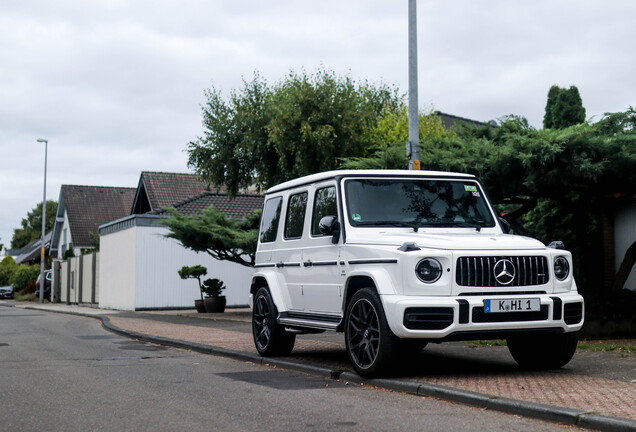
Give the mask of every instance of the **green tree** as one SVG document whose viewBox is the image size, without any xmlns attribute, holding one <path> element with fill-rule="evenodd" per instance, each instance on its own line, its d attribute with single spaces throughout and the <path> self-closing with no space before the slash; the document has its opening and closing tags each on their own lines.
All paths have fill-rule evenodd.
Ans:
<svg viewBox="0 0 636 432">
<path fill-rule="evenodd" d="M 408 140 L 408 107 L 403 103 L 398 110 L 386 110 L 382 112 L 370 132 L 374 144 L 372 148 L 373 153 L 368 156 L 342 158 L 340 168 L 347 169 L 404 169 L 408 167 L 408 159 L 406 155 L 406 144 Z M 441 141 L 456 141 L 457 136 L 454 131 L 446 129 L 443 125 L 440 117 L 433 112 L 419 114 L 419 139 L 422 157 L 426 158 L 425 152 L 427 147 L 435 145 Z"/>
<path fill-rule="evenodd" d="M 11 242 L 11 248 L 18 249 L 23 247 L 31 242 L 40 238 L 41 237 L 42 219 L 42 203 L 38 203 L 36 207 L 31 210 L 21 222 L 21 228 L 15 228 Z M 46 218 L 45 229 L 47 233 L 52 230 L 55 222 L 55 217 L 57 210 L 57 201 L 47 200 L 46 207 Z"/>
<path fill-rule="evenodd" d="M 614 210 L 622 201 L 633 197 L 636 180 L 636 110 L 631 107 L 626 112 L 607 114 L 596 124 L 583 123 L 563 129 L 550 129 L 536 130 L 523 118 L 516 116 L 505 117 L 498 128 L 489 131 L 474 127 L 466 127 L 457 132 L 457 136 L 437 137 L 422 139 L 420 151 L 423 169 L 466 172 L 478 175 L 489 192 L 489 196 L 494 203 L 510 212 L 508 217 L 512 219 L 525 218 L 529 233 L 547 243 L 553 240 L 563 240 L 574 253 L 578 281 L 585 291 L 603 287 L 603 273 L 598 271 L 602 256 L 603 220 L 611 219 Z M 632 246 L 624 258 L 621 269 L 614 279 L 613 289 L 621 289 L 636 259 L 636 246 Z M 375 165 L 369 163 L 365 168 L 383 168 L 383 160 L 375 157 Z"/>
<path fill-rule="evenodd" d="M 213 207 L 209 207 L 199 214 L 188 216 L 182 215 L 173 208 L 169 208 L 171 216 L 161 222 L 171 230 L 165 237 L 176 239 L 186 248 L 199 252 L 205 252 L 214 258 L 220 260 L 226 260 L 250 267 L 254 266 L 258 232 L 261 210 L 257 210 L 242 219 L 227 219 L 224 214 Z"/>
<path fill-rule="evenodd" d="M 0 286 L 5 286 L 10 285 L 11 277 L 19 265 L 15 262 L 13 258 L 7 255 L 0 263 Z"/>
<path fill-rule="evenodd" d="M 376 86 L 366 82 L 358 83 L 349 77 L 338 77 L 334 73 L 320 69 L 314 75 L 290 73 L 285 80 L 271 86 L 257 75 L 249 82 L 244 81 L 242 89 L 231 92 L 228 102 L 224 100 L 220 92 L 213 88 L 205 92 L 207 101 L 203 108 L 204 135 L 188 144 L 188 164 L 204 179 L 217 186 L 226 186 L 229 193 L 233 195 L 240 189 L 255 185 L 262 189 L 296 177 L 337 168 L 340 157 L 366 156 L 376 150 L 372 131 L 380 115 L 386 111 L 397 110 L 403 98 L 398 96 L 397 90 L 382 84 Z"/>
<path fill-rule="evenodd" d="M 549 89 L 544 118 L 544 128 L 549 129 L 560 129 L 583 123 L 585 120 L 585 109 L 583 106 L 582 99 L 576 86 L 572 86 L 568 89 L 558 87 L 554 85 Z"/>
</svg>

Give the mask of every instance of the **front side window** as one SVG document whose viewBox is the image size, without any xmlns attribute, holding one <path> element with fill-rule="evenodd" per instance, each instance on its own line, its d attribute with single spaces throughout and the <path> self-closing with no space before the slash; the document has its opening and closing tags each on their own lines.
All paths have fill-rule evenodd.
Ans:
<svg viewBox="0 0 636 432">
<path fill-rule="evenodd" d="M 314 236 L 319 236 L 324 235 L 320 232 L 319 225 L 321 219 L 326 216 L 337 216 L 337 204 L 335 187 L 331 186 L 317 190 L 314 202 L 311 234 Z"/>
<path fill-rule="evenodd" d="M 266 201 L 262 215 L 260 233 L 260 239 L 261 243 L 272 242 L 276 240 L 282 204 L 282 197 L 276 197 Z"/>
<path fill-rule="evenodd" d="M 473 181 L 422 179 L 352 179 L 345 182 L 348 217 L 353 226 L 459 227 L 495 227 L 495 221 L 478 183 Z"/>
<path fill-rule="evenodd" d="M 302 237 L 307 203 L 307 192 L 300 193 L 290 196 L 289 201 L 285 225 L 285 239 L 294 239 Z"/>
</svg>

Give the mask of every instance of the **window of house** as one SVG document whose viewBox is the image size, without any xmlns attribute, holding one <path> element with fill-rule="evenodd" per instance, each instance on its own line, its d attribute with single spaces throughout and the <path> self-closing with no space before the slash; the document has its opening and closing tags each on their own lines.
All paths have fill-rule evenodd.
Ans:
<svg viewBox="0 0 636 432">
<path fill-rule="evenodd" d="M 263 243 L 276 241 L 282 204 L 282 197 L 275 197 L 267 200 L 264 206 L 261 223 L 260 240 Z"/>
<path fill-rule="evenodd" d="M 308 193 L 304 191 L 303 193 L 295 194 L 290 196 L 288 206 L 285 227 L 285 239 L 294 239 L 301 238 L 303 233 L 304 220 L 305 218 Z"/>
</svg>

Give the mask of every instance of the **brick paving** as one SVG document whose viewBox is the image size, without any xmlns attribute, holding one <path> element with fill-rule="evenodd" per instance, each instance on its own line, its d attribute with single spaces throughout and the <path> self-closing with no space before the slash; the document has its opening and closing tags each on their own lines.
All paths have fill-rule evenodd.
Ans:
<svg viewBox="0 0 636 432">
<path fill-rule="evenodd" d="M 636 382 L 624 381 L 592 376 L 554 372 L 528 372 L 508 369 L 500 372 L 470 373 L 464 371 L 460 374 L 445 373 L 437 375 L 431 374 L 409 377 L 408 380 L 462 389 L 490 395 L 563 407 L 579 409 L 600 414 L 636 420 Z M 245 322 L 241 331 L 215 328 L 213 321 L 206 326 L 176 323 L 154 319 L 147 315 L 141 318 L 113 315 L 108 316 L 111 324 L 122 329 L 144 334 L 180 340 L 238 351 L 256 353 L 248 323 L 248 314 L 236 313 L 221 321 Z M 318 366 L 339 370 L 352 371 L 347 362 L 343 344 L 322 340 L 298 338 L 291 358 Z M 636 372 L 636 355 L 627 354 L 631 371 L 632 377 Z M 195 316 L 185 313 L 180 316 Z M 211 318 L 203 316 L 199 318 Z"/>
</svg>

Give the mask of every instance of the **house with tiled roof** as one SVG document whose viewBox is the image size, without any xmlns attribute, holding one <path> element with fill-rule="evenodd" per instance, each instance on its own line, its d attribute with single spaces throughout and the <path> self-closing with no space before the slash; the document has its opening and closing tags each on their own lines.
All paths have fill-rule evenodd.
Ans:
<svg viewBox="0 0 636 432">
<path fill-rule="evenodd" d="M 42 244 L 41 237 L 32 241 L 20 249 L 12 252 L 16 263 L 31 264 L 38 264 L 41 260 L 41 252 Z M 44 241 L 45 252 L 49 250 L 51 235 L 51 231 L 45 235 Z M 45 253 L 45 261 L 48 261 L 48 253 Z M 2 257 L 0 254 L 0 260 Z"/>
<path fill-rule="evenodd" d="M 231 198 L 227 194 L 224 188 L 214 189 L 193 174 L 153 172 L 143 171 L 141 175 L 128 215 L 101 225 L 99 229 L 100 241 L 99 305 L 103 308 L 126 310 L 181 308 L 191 308 L 199 295 L 198 284 L 181 280 L 177 272 L 182 266 L 203 265 L 209 270 L 206 277 L 222 279 L 226 286 L 225 294 L 228 307 L 248 305 L 249 291 L 253 270 L 235 263 L 216 260 L 205 253 L 199 253 L 186 249 L 177 240 L 166 238 L 169 230 L 160 222 L 170 215 L 166 209 L 171 206 L 183 215 L 193 215 L 213 206 L 230 218 L 241 218 L 263 206 L 262 195 L 243 193 Z"/>
<path fill-rule="evenodd" d="M 127 216 L 130 211 L 136 192 L 136 188 L 95 186 L 61 185 L 55 222 L 52 235 L 50 255 L 61 257 L 72 246 L 77 256 L 82 250 L 95 248 L 90 235 L 97 235 L 99 225 Z"/>
<path fill-rule="evenodd" d="M 255 210 L 262 208 L 264 199 L 262 195 L 246 194 L 239 194 L 231 199 L 227 194 L 207 190 L 181 201 L 172 204 L 170 207 L 175 208 L 181 215 L 191 215 L 200 213 L 205 209 L 212 206 L 219 210 L 228 218 L 241 218 Z M 156 212 L 156 214 L 165 215 L 170 212 L 165 208 Z"/>
<path fill-rule="evenodd" d="M 210 191 L 210 184 L 200 179 L 197 175 L 185 173 L 177 173 L 155 172 L 143 171 L 140 177 L 135 196 L 132 209 L 130 214 L 158 213 L 166 207 L 170 206 L 199 194 L 204 191 Z M 221 189 L 216 192 L 223 192 Z"/>
<path fill-rule="evenodd" d="M 470 119 L 450 114 L 444 113 L 439 111 L 435 111 L 435 113 L 441 120 L 443 126 L 447 129 L 453 129 L 458 126 L 462 124 L 473 126 L 482 127 L 486 126 L 497 127 L 496 122 L 492 120 L 488 122 L 484 122 Z"/>
</svg>

